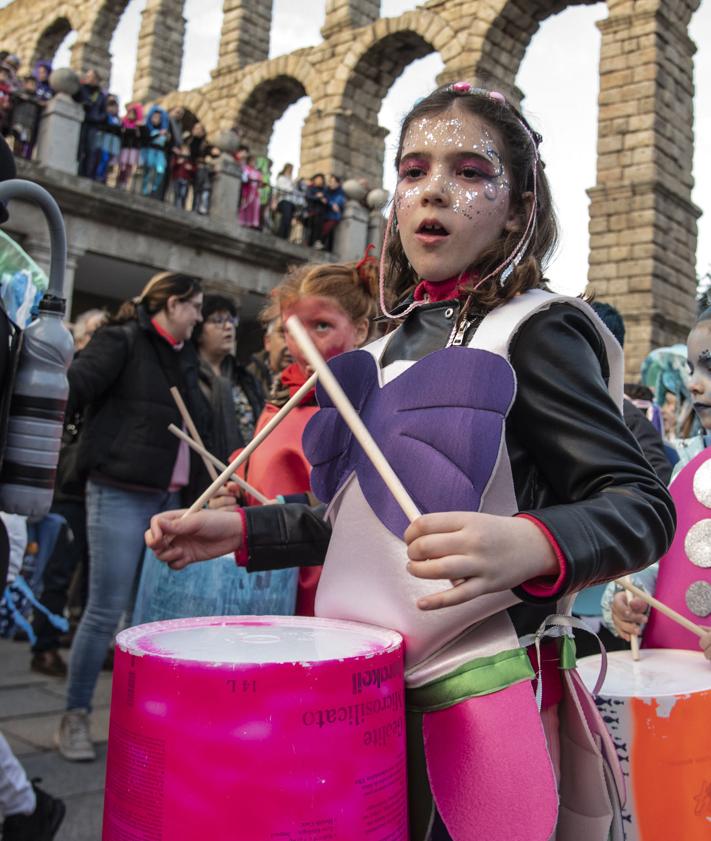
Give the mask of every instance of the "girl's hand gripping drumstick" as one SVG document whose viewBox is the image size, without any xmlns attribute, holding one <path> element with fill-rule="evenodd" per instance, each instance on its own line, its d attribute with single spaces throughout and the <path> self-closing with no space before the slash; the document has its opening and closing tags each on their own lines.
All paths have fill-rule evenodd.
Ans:
<svg viewBox="0 0 711 841">
<path fill-rule="evenodd" d="M 197 442 L 173 424 L 170 424 L 168 428 L 170 432 L 183 441 L 192 449 L 202 456 L 203 460 L 209 460 L 210 464 L 221 471 L 228 469 L 226 465 Z M 263 504 L 270 504 L 276 501 L 268 498 L 249 483 L 237 475 L 233 475 L 232 480 L 244 490 L 256 499 Z M 217 477 L 217 473 L 215 470 L 213 479 Z"/>
<path fill-rule="evenodd" d="M 706 631 L 699 626 L 689 620 L 632 583 L 626 577 L 618 580 L 618 582 L 624 589 L 658 610 L 670 619 L 701 638 L 705 635 Z"/>
<path fill-rule="evenodd" d="M 635 634 L 630 634 L 630 642 L 632 657 L 633 661 L 640 661 L 639 636 Z M 633 593 L 628 588 L 625 592 L 626 600 L 628 605 L 630 604 L 634 597 Z M 632 583 L 630 576 L 624 576 L 624 580 L 628 583 Z"/>
</svg>

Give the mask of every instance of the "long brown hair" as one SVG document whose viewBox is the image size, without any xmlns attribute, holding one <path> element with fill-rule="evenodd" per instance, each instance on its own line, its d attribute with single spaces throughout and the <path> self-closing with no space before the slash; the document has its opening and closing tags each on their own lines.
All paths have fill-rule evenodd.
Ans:
<svg viewBox="0 0 711 841">
<path fill-rule="evenodd" d="M 189 275 L 171 272 L 160 272 L 152 277 L 138 296 L 123 303 L 112 320 L 113 323 L 123 323 L 138 318 L 137 308 L 139 305 L 151 316 L 166 308 L 169 297 L 176 297 L 181 301 L 186 301 L 202 291 L 200 279 Z"/>
<path fill-rule="evenodd" d="M 439 88 L 415 105 L 403 121 L 395 164 L 399 168 L 405 135 L 414 121 L 439 115 L 453 108 L 459 108 L 486 121 L 503 139 L 505 164 L 509 173 L 511 205 L 524 221 L 529 216 L 523 194 L 533 192 L 534 176 L 537 196 L 534 233 L 520 260 L 503 286 L 499 284 L 498 272 L 475 291 L 476 308 L 486 311 L 528 289 L 544 286 L 543 270 L 558 241 L 558 229 L 549 186 L 537 149 L 538 140 L 518 111 L 501 97 L 491 97 L 489 92 L 467 86 L 446 85 Z M 404 251 L 399 234 L 395 225 L 387 247 L 385 281 L 387 297 L 391 303 L 400 301 L 412 291 L 419 280 Z M 476 280 L 460 289 L 464 293 L 471 292 L 477 278 L 485 278 L 506 260 L 521 241 L 522 231 L 507 232 L 466 269 Z"/>
</svg>

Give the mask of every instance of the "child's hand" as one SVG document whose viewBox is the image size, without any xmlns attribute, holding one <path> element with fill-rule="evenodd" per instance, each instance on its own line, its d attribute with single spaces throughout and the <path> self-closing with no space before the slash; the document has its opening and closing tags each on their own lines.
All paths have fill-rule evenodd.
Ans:
<svg viewBox="0 0 711 841">
<path fill-rule="evenodd" d="M 639 636 L 642 626 L 648 622 L 647 612 L 648 608 L 647 604 L 635 596 L 628 604 L 626 592 L 617 592 L 613 598 L 611 609 L 612 618 L 616 630 L 620 637 L 629 642 L 631 635 Z"/>
<path fill-rule="evenodd" d="M 711 660 L 711 628 L 705 628 L 706 633 L 700 638 L 699 643 L 700 647 L 703 651 L 706 659 Z"/>
<path fill-rule="evenodd" d="M 408 546 L 408 571 L 415 577 L 438 580 L 462 581 L 457 586 L 418 600 L 418 608 L 428 610 L 459 604 L 485 594 L 508 590 L 536 577 L 558 575 L 559 567 L 554 551 L 546 538 L 536 525 L 526 519 L 467 512 L 425 514 L 413 522 L 405 532 L 404 539 Z"/>
<path fill-rule="evenodd" d="M 213 510 L 217 510 L 226 509 L 233 510 L 238 506 L 237 496 L 234 492 L 234 483 L 227 483 L 227 485 L 221 487 L 209 501 L 208 507 Z"/>
<path fill-rule="evenodd" d="M 184 510 L 174 510 L 152 516 L 149 529 L 145 533 L 145 542 L 161 561 L 168 563 L 174 569 L 181 569 L 193 562 L 217 557 L 238 549 L 242 541 L 242 517 L 234 512 L 204 510 L 191 514 L 181 520 Z"/>
</svg>

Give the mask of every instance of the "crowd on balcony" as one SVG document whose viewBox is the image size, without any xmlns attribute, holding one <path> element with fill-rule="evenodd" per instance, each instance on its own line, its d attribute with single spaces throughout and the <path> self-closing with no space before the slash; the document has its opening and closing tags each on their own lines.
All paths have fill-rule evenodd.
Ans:
<svg viewBox="0 0 711 841">
<path fill-rule="evenodd" d="M 97 72 L 90 68 L 82 77 L 74 99 L 83 106 L 84 116 L 78 150 L 78 175 L 118 188 L 170 203 L 178 208 L 208 215 L 216 164 L 222 152 L 208 137 L 204 125 L 178 105 L 168 110 L 156 104 L 128 102 L 122 110 L 118 97 L 106 91 Z M 270 231 L 284 239 L 305 243 L 317 249 L 332 250 L 335 230 L 343 214 L 346 199 L 340 176 L 317 173 L 312 178 L 295 178 L 293 164 L 286 164 L 274 179 L 272 175 L 272 162 L 266 155 L 255 155 L 240 139 L 239 126 L 232 127 L 236 149 L 233 154 L 241 176 L 241 189 L 236 214 L 238 224 L 247 228 Z M 11 142 L 15 154 L 26 159 L 32 159 L 42 110 L 54 94 L 50 84 L 51 62 L 39 61 L 28 74 L 21 74 L 21 61 L 16 55 L 0 51 L 0 131 Z"/>
</svg>

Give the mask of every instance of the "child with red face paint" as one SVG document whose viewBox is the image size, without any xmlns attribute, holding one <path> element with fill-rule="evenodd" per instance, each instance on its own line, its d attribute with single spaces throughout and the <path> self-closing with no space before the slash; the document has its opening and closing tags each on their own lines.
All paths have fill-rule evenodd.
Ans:
<svg viewBox="0 0 711 841">
<path fill-rule="evenodd" d="M 295 314 L 299 317 L 323 357 L 328 359 L 361 346 L 368 338 L 371 321 L 376 309 L 377 263 L 374 258 L 367 256 L 358 263 L 306 265 L 293 269 L 273 292 L 273 300 L 270 309 L 284 320 Z M 311 491 L 310 477 L 311 469 L 301 446 L 303 430 L 318 408 L 313 390 L 256 451 L 249 460 L 242 475 L 257 489 L 268 497 L 304 495 Z M 255 435 L 263 428 L 287 401 L 306 381 L 312 372 L 293 338 L 285 332 L 286 343 L 293 362 L 277 375 L 270 397 L 257 424 Z M 297 615 L 313 616 L 315 595 L 320 573 L 320 566 L 305 566 L 300 569 L 296 608 Z M 233 499 L 218 496 L 216 503 L 220 508 L 233 503 Z"/>
<path fill-rule="evenodd" d="M 315 614 L 393 627 L 405 636 L 410 838 L 414 841 L 501 841 L 512 838 L 605 841 L 622 837 L 614 755 L 603 726 L 573 667 L 570 608 L 575 591 L 648 565 L 666 551 L 674 531 L 674 509 L 666 491 L 640 453 L 621 417 L 622 379 L 620 347 L 585 302 L 547 292 L 541 270 L 556 241 L 556 222 L 538 148 L 540 138 L 504 96 L 460 83 L 442 87 L 416 105 L 404 120 L 397 157 L 399 178 L 381 261 L 381 304 L 386 315 L 400 322 L 396 330 L 358 351 L 335 358 L 330 365 L 422 514 L 410 525 L 319 388 L 319 410 L 303 435 L 315 495 L 329 506 L 327 522 L 306 506 L 286 505 L 247 509 L 243 518 L 222 512 L 200 512 L 180 520 L 181 511 L 155 517 L 145 539 L 161 558 L 177 568 L 233 547 L 248 554 L 250 569 L 324 561 Z"/>
</svg>

